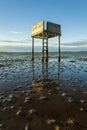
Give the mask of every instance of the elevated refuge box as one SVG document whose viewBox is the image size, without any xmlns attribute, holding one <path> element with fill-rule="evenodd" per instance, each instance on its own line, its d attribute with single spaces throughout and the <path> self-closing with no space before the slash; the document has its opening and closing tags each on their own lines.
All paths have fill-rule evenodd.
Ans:
<svg viewBox="0 0 87 130">
<path fill-rule="evenodd" d="M 43 20 L 39 22 L 32 26 L 32 35 L 30 36 L 40 38 L 44 38 L 48 37 L 49 38 L 54 37 L 60 35 L 61 35 L 61 25 L 50 22 L 46 22 L 46 30 L 45 27 L 45 23 Z"/>
<path fill-rule="evenodd" d="M 35 36 L 43 32 L 44 28 L 44 21 L 40 21 L 40 22 L 36 24 L 33 26 L 32 27 L 32 36 Z"/>
<path fill-rule="evenodd" d="M 43 62 L 45 58 L 47 62 L 48 60 L 48 39 L 54 37 L 58 36 L 59 51 L 58 50 L 59 54 L 59 62 L 60 60 L 60 43 L 61 29 L 61 25 L 54 23 L 50 22 L 46 22 L 46 27 L 45 29 L 45 24 L 44 20 L 41 21 L 32 26 L 32 30 L 31 34 L 32 38 L 32 60 L 34 60 L 34 38 L 38 38 L 42 39 L 42 60 Z"/>
</svg>

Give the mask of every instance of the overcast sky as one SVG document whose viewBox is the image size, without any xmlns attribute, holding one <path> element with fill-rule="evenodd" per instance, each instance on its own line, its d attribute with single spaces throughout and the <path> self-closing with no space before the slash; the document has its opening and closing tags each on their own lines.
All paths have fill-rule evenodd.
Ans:
<svg viewBox="0 0 87 130">
<path fill-rule="evenodd" d="M 80 51 L 87 50 L 87 0 L 0 0 L 0 51 L 31 51 L 31 26 L 42 20 L 46 21 L 45 22 L 49 21 L 54 23 L 61 24 L 61 34 L 62 32 L 61 41 L 61 50 L 69 50 L 76 51 L 76 50 Z M 53 47 L 55 51 L 57 47 L 57 38 L 55 38 L 49 40 L 49 45 L 51 49 L 51 51 Z M 42 45 L 40 40 L 36 39 L 35 41 L 36 49 L 38 50 L 42 48 L 40 46 Z"/>
</svg>

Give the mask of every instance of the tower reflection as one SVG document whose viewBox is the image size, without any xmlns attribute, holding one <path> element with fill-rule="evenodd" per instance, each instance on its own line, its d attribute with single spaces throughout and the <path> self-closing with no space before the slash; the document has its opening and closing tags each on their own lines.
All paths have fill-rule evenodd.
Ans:
<svg viewBox="0 0 87 130">
<path fill-rule="evenodd" d="M 58 63 L 58 86 L 60 86 L 60 60 Z"/>
<path fill-rule="evenodd" d="M 36 62 L 32 61 L 32 86 L 34 90 L 35 91 L 41 93 L 45 92 L 45 94 L 49 93 L 50 91 L 54 91 L 59 90 L 60 78 L 60 62 L 58 62 L 58 71 L 57 69 L 58 73 L 57 72 L 58 76 L 57 74 L 58 79 L 52 78 L 48 78 L 50 77 L 49 70 L 50 70 L 49 66 L 49 62 L 46 61 L 42 62 L 41 63 L 42 67 L 41 68 L 42 70 L 41 71 L 42 73 L 40 77 L 36 79 L 35 76 L 36 78 L 35 72 L 36 70 L 35 63 Z"/>
</svg>

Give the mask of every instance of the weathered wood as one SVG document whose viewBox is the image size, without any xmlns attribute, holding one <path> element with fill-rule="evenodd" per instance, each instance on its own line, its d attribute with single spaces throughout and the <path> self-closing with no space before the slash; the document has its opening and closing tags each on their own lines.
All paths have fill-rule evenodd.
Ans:
<svg viewBox="0 0 87 130">
<path fill-rule="evenodd" d="M 32 60 L 34 60 L 34 38 L 37 38 L 42 39 L 42 62 L 44 62 L 44 60 L 48 61 L 48 39 L 54 37 L 58 36 L 58 46 L 59 44 L 58 49 L 58 60 L 60 63 L 60 57 L 61 59 L 60 52 L 60 43 L 61 29 L 61 25 L 49 22 L 47 22 L 46 31 L 44 28 L 44 21 L 42 21 L 36 24 L 32 27 Z M 45 41 L 46 39 L 46 43 Z"/>
<path fill-rule="evenodd" d="M 55 37 L 59 35 L 56 33 L 46 31 L 48 30 L 43 30 L 43 31 L 39 33 L 34 35 L 33 37 L 36 38 L 40 39 L 44 38 L 44 39 L 48 37 L 49 38 Z"/>
</svg>

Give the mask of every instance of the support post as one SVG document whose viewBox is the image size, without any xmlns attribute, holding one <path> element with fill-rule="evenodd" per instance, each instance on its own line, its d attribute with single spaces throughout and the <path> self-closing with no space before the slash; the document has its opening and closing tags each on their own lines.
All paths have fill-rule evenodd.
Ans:
<svg viewBox="0 0 87 130">
<path fill-rule="evenodd" d="M 34 60 L 34 37 L 32 37 L 32 60 Z"/>
<path fill-rule="evenodd" d="M 44 62 L 44 36 L 42 39 L 42 62 Z"/>
<path fill-rule="evenodd" d="M 58 42 L 59 46 L 58 49 L 59 47 L 58 54 L 58 60 L 60 63 L 60 34 L 58 37 Z"/>
<path fill-rule="evenodd" d="M 47 36 L 46 42 L 47 46 L 46 44 L 46 62 L 48 62 L 48 38 Z"/>
</svg>

